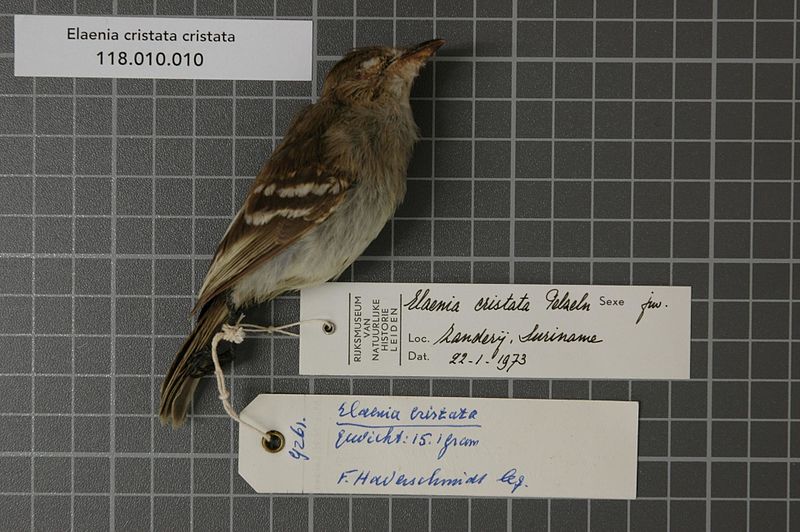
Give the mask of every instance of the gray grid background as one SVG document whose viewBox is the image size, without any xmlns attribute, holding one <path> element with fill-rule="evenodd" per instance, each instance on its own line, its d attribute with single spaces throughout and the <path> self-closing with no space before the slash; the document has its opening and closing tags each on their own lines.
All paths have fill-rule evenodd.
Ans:
<svg viewBox="0 0 800 532">
<path fill-rule="evenodd" d="M 800 530 L 800 248 L 798 166 L 797 6 L 793 0 L 463 0 L 217 0 L 0 0 L 0 353 L 0 530 L 228 530 L 666 530 Z M 297 341 L 283 338 L 250 340 L 231 373 L 237 409 L 261 392 L 632 399 L 641 402 L 639 494 L 637 501 L 499 500 L 457 498 L 258 496 L 236 475 L 235 433 L 208 386 L 201 390 L 188 426 L 177 432 L 162 428 L 154 417 L 160 379 L 189 325 L 187 316 L 212 252 L 251 180 L 298 108 L 316 98 L 323 73 L 352 45 L 415 42 L 438 35 L 450 41 L 416 84 L 413 104 L 422 135 L 410 170 L 408 198 L 395 219 L 345 278 L 367 281 L 542 283 L 674 284 L 693 286 L 691 380 L 671 382 L 338 378 L 298 377 Z M 13 77 L 13 13 L 220 16 L 310 18 L 316 22 L 316 75 L 313 83 L 19 78 Z M 250 315 L 270 324 L 297 318 L 298 298 L 285 297 Z"/>
</svg>

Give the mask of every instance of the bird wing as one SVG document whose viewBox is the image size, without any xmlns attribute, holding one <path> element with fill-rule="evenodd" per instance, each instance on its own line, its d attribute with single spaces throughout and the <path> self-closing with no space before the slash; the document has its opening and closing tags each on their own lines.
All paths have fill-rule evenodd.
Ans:
<svg viewBox="0 0 800 532">
<path fill-rule="evenodd" d="M 251 188 L 243 206 L 230 225 L 213 258 L 193 312 L 204 307 L 212 299 L 229 289 L 243 276 L 262 263 L 278 254 L 329 217 L 344 200 L 347 192 L 354 183 L 354 177 L 328 164 L 308 161 L 308 151 L 305 157 L 294 157 L 298 151 L 292 150 L 288 157 L 275 157 L 264 167 Z"/>
</svg>

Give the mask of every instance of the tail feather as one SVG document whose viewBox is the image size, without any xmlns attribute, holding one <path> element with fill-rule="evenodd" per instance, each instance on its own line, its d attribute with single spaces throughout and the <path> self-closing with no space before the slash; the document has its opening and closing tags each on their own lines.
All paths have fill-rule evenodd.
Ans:
<svg viewBox="0 0 800 532">
<path fill-rule="evenodd" d="M 160 417 L 162 424 L 170 423 L 175 428 L 182 426 L 185 422 L 196 389 L 199 382 L 199 378 L 193 377 L 188 377 L 183 382 L 172 397 L 168 412 L 164 412 L 167 408 L 163 405 Z"/>
<path fill-rule="evenodd" d="M 198 316 L 197 324 L 180 349 L 167 373 L 161 386 L 160 419 L 162 424 L 170 424 L 174 427 L 180 427 L 184 422 L 200 377 L 210 372 L 211 365 L 210 344 L 213 337 L 228 319 L 229 311 L 223 297 L 218 297 L 206 305 Z"/>
</svg>

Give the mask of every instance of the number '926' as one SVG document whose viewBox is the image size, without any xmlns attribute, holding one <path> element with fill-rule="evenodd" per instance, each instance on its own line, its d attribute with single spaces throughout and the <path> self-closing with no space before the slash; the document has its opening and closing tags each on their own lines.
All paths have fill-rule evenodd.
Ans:
<svg viewBox="0 0 800 532">
<path fill-rule="evenodd" d="M 98 57 L 100 66 L 150 66 L 199 67 L 203 65 L 204 57 L 202 53 L 180 52 L 169 53 L 167 52 L 145 52 L 139 51 L 135 52 L 117 51 L 100 51 L 95 54 Z"/>
<path fill-rule="evenodd" d="M 495 353 L 490 356 L 485 356 L 482 354 L 476 357 L 472 356 L 468 353 L 464 352 L 458 352 L 453 354 L 449 363 L 457 365 L 468 364 L 478 365 L 481 364 L 491 364 L 495 366 L 498 371 L 502 371 L 509 372 L 515 365 L 526 365 L 526 353 L 511 353 L 503 354 Z"/>
</svg>

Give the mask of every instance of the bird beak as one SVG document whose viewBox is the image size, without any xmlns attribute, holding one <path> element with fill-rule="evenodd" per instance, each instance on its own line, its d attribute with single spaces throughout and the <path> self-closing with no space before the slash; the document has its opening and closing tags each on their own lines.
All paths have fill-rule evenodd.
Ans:
<svg viewBox="0 0 800 532">
<path fill-rule="evenodd" d="M 410 63 L 415 63 L 420 66 L 432 56 L 433 56 L 440 47 L 444 45 L 446 41 L 442 39 L 436 39 L 432 40 L 426 41 L 409 48 L 393 62 L 403 64 Z"/>
</svg>

